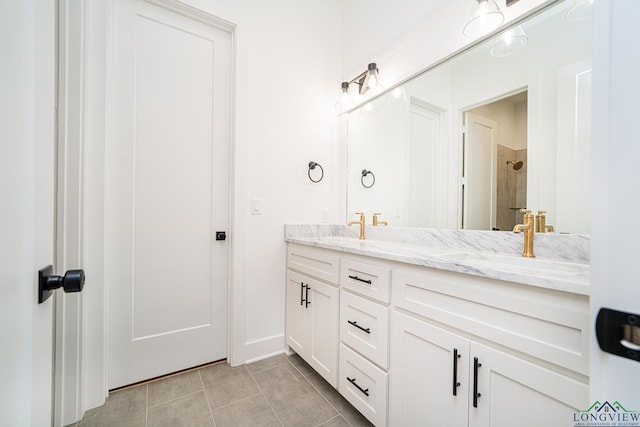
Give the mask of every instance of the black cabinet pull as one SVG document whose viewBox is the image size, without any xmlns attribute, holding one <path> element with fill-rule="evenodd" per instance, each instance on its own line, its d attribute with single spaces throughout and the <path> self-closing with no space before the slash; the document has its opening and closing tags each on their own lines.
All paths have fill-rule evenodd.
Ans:
<svg viewBox="0 0 640 427">
<path fill-rule="evenodd" d="M 474 369 L 473 390 L 473 407 L 477 409 L 477 401 L 480 396 L 481 398 L 481 393 L 478 393 L 478 368 L 482 366 L 479 362 L 477 357 L 474 357 Z"/>
<path fill-rule="evenodd" d="M 309 292 L 310 286 L 308 285 L 304 285 L 306 286 L 305 299 L 305 309 L 310 303 L 309 296 Z"/>
<path fill-rule="evenodd" d="M 367 396 L 369 396 L 369 391 L 368 389 L 364 389 L 357 384 L 355 378 L 351 379 L 353 378 L 346 377 L 348 381 L 354 385 L 358 390 Z"/>
<path fill-rule="evenodd" d="M 304 283 L 301 282 L 301 290 L 300 299 L 300 303 L 301 307 L 303 305 L 305 301 L 304 296 L 304 290 L 305 286 Z"/>
<path fill-rule="evenodd" d="M 371 333 L 370 328 L 363 328 L 362 326 L 358 325 L 356 321 L 352 321 L 348 320 L 347 322 L 352 325 L 366 333 L 369 334 Z"/>
<path fill-rule="evenodd" d="M 457 396 L 457 388 L 461 385 L 459 381 L 458 383 L 457 377 L 458 371 L 457 367 L 458 363 L 458 360 L 461 356 L 458 352 L 457 348 L 454 348 L 453 355 L 453 396 Z"/>
<path fill-rule="evenodd" d="M 360 278 L 357 276 L 353 276 L 349 275 L 348 277 L 354 280 L 355 280 L 369 284 L 372 284 L 372 281 L 370 280 Z"/>
</svg>

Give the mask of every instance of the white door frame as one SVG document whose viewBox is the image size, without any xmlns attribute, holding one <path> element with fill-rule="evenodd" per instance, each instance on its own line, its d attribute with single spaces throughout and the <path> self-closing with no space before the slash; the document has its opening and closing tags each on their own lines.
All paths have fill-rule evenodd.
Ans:
<svg viewBox="0 0 640 427">
<path fill-rule="evenodd" d="M 640 231 L 635 225 L 640 204 L 637 196 L 640 185 L 637 176 L 637 161 L 640 151 L 637 142 L 637 125 L 635 120 L 640 110 L 638 102 L 640 91 L 636 83 L 640 65 L 635 45 L 640 34 L 637 24 L 637 15 L 640 11 L 640 4 L 635 0 L 619 0 L 614 2 L 600 1 L 594 3 L 594 28 L 592 126 L 592 162 L 591 183 L 592 187 L 591 242 L 591 323 L 594 327 L 591 336 L 590 369 L 591 401 L 618 401 L 629 410 L 640 413 L 640 396 L 637 392 L 637 379 L 640 374 L 639 362 L 600 351 L 595 333 L 595 321 L 599 310 L 603 307 L 636 314 L 640 312 L 640 289 L 637 285 L 637 251 L 635 247 Z"/>
<path fill-rule="evenodd" d="M 58 236 L 59 270 L 69 265 L 80 266 L 86 270 L 87 280 L 82 296 L 76 300 L 64 298 L 58 308 L 58 314 L 62 320 L 58 326 L 58 376 L 55 389 L 60 397 L 55 404 L 55 425 L 65 425 L 79 420 L 87 409 L 102 405 L 108 393 L 108 291 L 105 287 L 104 250 L 106 236 L 104 232 L 105 158 L 109 136 L 106 131 L 109 84 L 109 58 L 111 26 L 111 1 L 100 2 L 60 0 L 60 24 L 61 44 L 67 42 L 60 53 L 60 127 L 59 180 L 58 195 L 59 201 Z M 165 9 L 228 32 L 232 41 L 232 86 L 235 87 L 236 36 L 234 24 L 174 0 L 143 0 Z M 230 105 L 231 126 L 229 170 L 229 235 L 233 237 L 233 202 L 235 194 L 234 178 L 235 164 L 235 90 L 232 90 Z M 233 346 L 232 290 L 230 285 L 233 281 L 233 239 L 228 239 L 229 251 L 227 358 L 231 357 Z"/>
</svg>

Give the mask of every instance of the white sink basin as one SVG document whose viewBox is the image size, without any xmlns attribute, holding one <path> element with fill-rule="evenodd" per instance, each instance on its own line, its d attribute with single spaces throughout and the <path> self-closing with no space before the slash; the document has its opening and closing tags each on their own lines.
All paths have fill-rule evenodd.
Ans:
<svg viewBox="0 0 640 427">
<path fill-rule="evenodd" d="M 490 268 L 495 270 L 555 278 L 563 278 L 578 277 L 589 273 L 589 265 L 560 261 L 532 258 L 526 258 L 518 255 L 491 253 L 467 252 L 454 252 L 456 253 L 442 254 L 437 258 L 451 262 L 486 268 Z"/>
</svg>

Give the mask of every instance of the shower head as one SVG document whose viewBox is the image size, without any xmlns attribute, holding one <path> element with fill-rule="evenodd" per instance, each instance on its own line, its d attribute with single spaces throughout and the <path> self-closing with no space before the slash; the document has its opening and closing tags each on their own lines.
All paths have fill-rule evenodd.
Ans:
<svg viewBox="0 0 640 427">
<path fill-rule="evenodd" d="M 523 161 L 517 161 L 517 162 L 509 160 L 508 162 L 507 160 L 507 164 L 511 164 L 514 170 L 516 170 L 516 171 L 521 169 L 523 165 Z"/>
</svg>

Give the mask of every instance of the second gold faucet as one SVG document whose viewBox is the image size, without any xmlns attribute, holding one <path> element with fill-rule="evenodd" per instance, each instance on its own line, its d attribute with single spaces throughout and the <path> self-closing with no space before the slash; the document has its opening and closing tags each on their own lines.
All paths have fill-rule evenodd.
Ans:
<svg viewBox="0 0 640 427">
<path fill-rule="evenodd" d="M 383 215 L 380 213 L 374 213 L 373 216 L 373 220 L 372 225 L 375 226 L 379 226 L 381 225 L 388 226 L 388 222 L 378 220 L 378 216 Z"/>
</svg>

